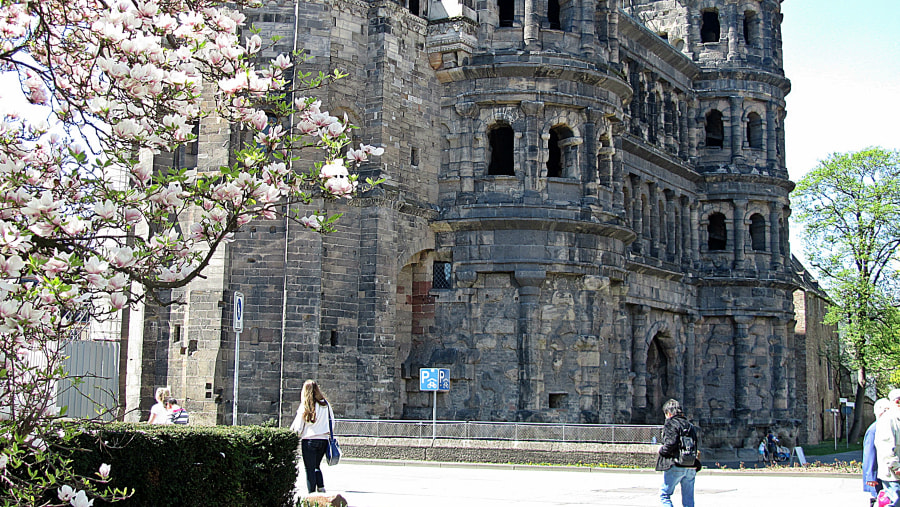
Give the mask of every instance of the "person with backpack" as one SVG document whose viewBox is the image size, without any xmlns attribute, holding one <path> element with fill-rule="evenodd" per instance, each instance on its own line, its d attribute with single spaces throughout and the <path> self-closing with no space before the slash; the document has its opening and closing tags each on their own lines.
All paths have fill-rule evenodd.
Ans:
<svg viewBox="0 0 900 507">
<path fill-rule="evenodd" d="M 677 485 L 681 484 L 682 507 L 694 507 L 694 486 L 696 474 L 702 467 L 699 457 L 699 433 L 697 429 L 684 415 L 680 404 L 677 400 L 671 399 L 664 404 L 663 409 L 666 419 L 662 432 L 661 446 L 659 448 L 656 470 L 664 472 L 663 477 L 663 483 L 660 489 L 661 505 L 665 507 L 673 507 L 671 497 Z"/>
</svg>

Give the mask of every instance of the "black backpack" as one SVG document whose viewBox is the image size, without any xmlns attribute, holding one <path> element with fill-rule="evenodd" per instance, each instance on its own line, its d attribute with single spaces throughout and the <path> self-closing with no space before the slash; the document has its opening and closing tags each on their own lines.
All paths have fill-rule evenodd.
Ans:
<svg viewBox="0 0 900 507">
<path fill-rule="evenodd" d="M 682 429 L 678 439 L 679 448 L 677 456 L 674 464 L 685 467 L 692 467 L 696 465 L 698 457 L 697 442 L 697 434 L 693 425 L 689 423 Z"/>
</svg>

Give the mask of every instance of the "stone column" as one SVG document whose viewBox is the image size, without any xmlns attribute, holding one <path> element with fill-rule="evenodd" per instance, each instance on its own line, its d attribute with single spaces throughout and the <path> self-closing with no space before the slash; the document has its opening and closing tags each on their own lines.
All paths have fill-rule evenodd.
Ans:
<svg viewBox="0 0 900 507">
<path fill-rule="evenodd" d="M 783 168 L 785 163 L 785 132 L 783 127 L 783 123 L 785 118 L 785 111 L 779 108 L 778 116 L 778 120 L 776 123 L 776 150 L 779 170 Z"/>
<path fill-rule="evenodd" d="M 700 246 L 699 233 L 699 204 L 695 201 L 690 203 L 690 216 L 691 224 L 690 233 L 691 243 L 690 256 L 694 265 L 696 265 L 699 259 Z"/>
<path fill-rule="evenodd" d="M 751 350 L 750 344 L 749 327 L 753 320 L 752 316 L 734 316 L 735 329 L 734 334 L 734 357 L 735 409 L 734 418 L 742 420 L 750 419 L 751 411 L 749 405 L 750 356 Z"/>
<path fill-rule="evenodd" d="M 766 157 L 767 161 L 767 166 L 771 171 L 778 167 L 776 139 L 776 123 L 777 125 L 776 113 L 773 105 L 770 102 L 766 107 L 765 140 Z"/>
<path fill-rule="evenodd" d="M 546 277 L 546 272 L 538 270 L 516 270 L 514 276 L 518 285 L 519 309 L 517 332 L 518 393 L 517 402 L 517 408 L 520 417 L 525 412 L 539 409 L 539 402 L 538 397 L 542 391 L 540 373 L 535 371 L 534 362 L 532 358 L 534 344 L 539 331 L 540 315 L 540 286 Z"/>
<path fill-rule="evenodd" d="M 791 209 L 788 207 L 784 207 L 782 215 L 783 219 L 783 229 L 781 234 L 783 246 L 783 266 L 787 267 L 791 266 L 791 256 L 789 244 L 790 232 L 790 227 L 789 218 L 791 214 Z"/>
<path fill-rule="evenodd" d="M 524 0 L 524 23 L 523 30 L 525 49 L 528 51 L 541 51 L 541 46 L 539 38 L 540 30 L 540 25 L 539 0 Z"/>
<path fill-rule="evenodd" d="M 741 148 L 742 144 L 742 129 L 743 123 L 742 119 L 743 113 L 743 98 L 739 96 L 730 96 L 731 114 L 731 139 L 732 163 L 741 163 L 743 153 Z"/>
<path fill-rule="evenodd" d="M 675 200 L 674 192 L 668 189 L 664 191 L 666 210 L 667 242 L 666 243 L 666 260 L 669 262 L 675 262 L 676 258 L 676 247 L 679 239 L 675 228 L 681 225 L 676 223 Z"/>
<path fill-rule="evenodd" d="M 681 196 L 679 202 L 681 209 L 682 224 L 680 225 L 682 230 L 680 247 L 681 251 L 681 263 L 685 266 L 692 266 L 693 246 L 691 240 L 691 232 L 694 225 L 692 221 L 690 199 L 686 196 Z"/>
<path fill-rule="evenodd" d="M 632 198 L 632 227 L 636 235 L 636 239 L 632 244 L 632 251 L 639 254 L 644 254 L 644 244 L 645 240 L 643 232 L 643 213 L 641 203 L 642 203 L 641 194 L 643 185 L 640 177 L 636 175 L 630 175 L 633 193 Z"/>
<path fill-rule="evenodd" d="M 786 385 L 786 406 L 785 411 L 786 417 L 792 418 L 796 416 L 794 411 L 799 409 L 798 405 L 797 368 L 785 368 L 785 377 L 782 382 Z M 784 339 L 784 346 L 785 362 L 788 364 L 796 363 L 798 359 L 796 347 L 796 338 L 794 331 L 796 325 L 796 321 L 785 317 L 780 324 Z"/>
<path fill-rule="evenodd" d="M 540 182 L 546 181 L 540 177 L 543 168 L 539 155 L 547 152 L 546 147 L 549 134 L 540 132 L 541 120 L 543 116 L 544 102 L 524 100 L 519 104 L 525 116 L 526 132 L 523 133 L 525 137 L 525 146 L 539 146 L 538 150 L 520 150 L 525 158 L 522 171 L 525 178 L 525 189 L 526 199 L 529 193 L 534 194 L 546 188 L 540 188 Z M 534 195 L 535 199 L 544 200 L 540 197 Z M 548 136 L 545 140 L 543 135 Z"/>
<path fill-rule="evenodd" d="M 733 221 L 734 255 L 734 269 L 746 269 L 745 248 L 745 239 L 747 235 L 747 227 L 745 218 L 747 213 L 748 205 L 748 201 L 743 199 L 733 201 Z"/>
<path fill-rule="evenodd" d="M 650 255 L 655 258 L 660 258 L 660 242 L 662 232 L 660 226 L 660 217 L 662 212 L 659 205 L 659 188 L 657 183 L 651 182 L 649 185 L 648 197 L 650 206 Z"/>
<path fill-rule="evenodd" d="M 595 25 L 594 21 L 595 17 L 595 10 L 597 2 L 582 2 L 582 10 L 580 14 L 581 52 L 587 57 L 592 57 L 595 53 Z"/>
<path fill-rule="evenodd" d="M 615 214 L 624 218 L 626 215 L 626 207 L 629 205 L 624 202 L 624 181 L 623 172 L 624 163 L 622 159 L 622 155 L 616 151 L 614 144 L 614 139 L 610 139 L 611 144 L 608 149 L 612 152 L 609 156 L 609 162 L 611 174 L 612 199 L 612 208 Z"/>
<path fill-rule="evenodd" d="M 771 270 L 776 271 L 781 269 L 783 256 L 780 253 L 780 248 L 781 232 L 779 224 L 780 212 L 782 204 L 776 201 L 769 202 L 770 212 L 769 216 L 770 230 L 770 248 L 771 256 L 770 258 Z"/>
<path fill-rule="evenodd" d="M 695 329 L 700 316 L 693 314 L 688 314 L 682 316 L 685 332 L 685 344 L 686 348 L 685 355 L 686 360 L 685 375 L 685 380 L 686 396 L 690 396 L 685 401 L 685 405 L 692 408 L 694 420 L 705 415 L 703 408 L 705 404 L 705 392 L 703 380 L 702 361 L 698 360 L 698 347 Z"/>
<path fill-rule="evenodd" d="M 459 160 L 460 194 L 457 199 L 463 204 L 474 200 L 474 179 L 475 173 L 474 168 L 475 164 L 473 146 L 467 142 L 460 142 L 458 138 L 455 143 L 451 140 L 451 150 L 461 150 Z M 474 102 L 459 102 L 455 107 L 457 114 L 461 117 L 460 124 L 463 128 L 461 139 L 472 138 L 479 138 L 483 148 L 486 149 L 488 141 L 486 132 L 476 133 L 475 126 L 478 107 Z M 486 172 L 485 161 L 482 161 L 482 173 Z M 451 165 L 453 159 L 451 155 Z"/>
<path fill-rule="evenodd" d="M 760 38 L 759 44 L 761 48 L 761 55 L 763 59 L 763 65 L 773 65 L 773 53 L 772 36 L 765 27 L 771 27 L 773 22 L 773 11 L 764 7 L 759 14 Z"/>
<path fill-rule="evenodd" d="M 597 155 L 598 151 L 597 146 L 598 141 L 596 125 L 595 121 L 597 116 L 596 111 L 588 107 L 585 111 L 585 122 L 583 126 L 583 146 L 581 147 L 583 155 L 580 161 L 580 175 L 582 183 L 582 198 L 584 203 L 591 206 L 597 207 L 599 199 L 599 186 L 602 180 L 601 175 L 600 161 Z"/>
<path fill-rule="evenodd" d="M 648 351 L 646 337 L 649 307 L 645 305 L 636 305 L 632 307 L 632 370 L 635 374 L 634 381 L 634 396 L 633 409 L 643 412 L 646 408 L 647 396 L 647 357 Z"/>
<path fill-rule="evenodd" d="M 606 48 L 608 51 L 608 40 L 609 6 L 609 2 L 601 0 L 601 1 L 596 2 L 596 17 L 601 21 L 596 31 L 596 39 L 601 48 Z M 593 19 L 594 14 L 590 18 L 587 19 Z M 591 1 L 586 3 L 590 5 Z"/>
<path fill-rule="evenodd" d="M 700 129 L 699 124 L 702 120 L 698 116 L 698 101 L 694 99 L 688 109 L 688 117 L 694 120 L 688 127 L 687 133 L 688 135 L 688 158 L 695 159 L 699 156 L 699 152 L 698 148 L 699 144 L 698 135 L 700 135 Z"/>
<path fill-rule="evenodd" d="M 678 147 L 676 140 L 677 128 L 677 120 L 675 114 L 675 110 L 676 106 L 670 86 L 666 86 L 664 93 L 663 101 L 664 107 L 663 106 L 664 129 L 665 139 L 664 144 L 667 150 L 672 153 L 677 153 Z"/>
<path fill-rule="evenodd" d="M 772 408 L 775 419 L 786 419 L 790 417 L 789 410 L 788 363 L 789 351 L 787 341 L 787 325 L 791 319 L 781 318 L 775 318 L 773 323 L 772 365 L 771 376 L 772 380 L 773 402 Z"/>
<path fill-rule="evenodd" d="M 608 27 L 607 31 L 608 35 L 609 57 L 609 61 L 618 63 L 620 61 L 619 56 L 618 27 L 618 11 L 621 0 L 609 0 L 609 6 Z"/>
<path fill-rule="evenodd" d="M 702 48 L 702 41 L 700 32 L 702 15 L 699 10 L 695 10 L 691 9 L 689 16 L 689 27 L 687 41 L 688 39 L 688 49 L 689 53 L 687 56 L 695 61 L 698 60 L 697 56 Z"/>
<path fill-rule="evenodd" d="M 736 15 L 732 6 L 728 7 L 727 12 L 720 12 L 720 17 L 727 25 L 728 48 L 727 57 L 728 62 L 739 58 L 739 40 L 737 28 L 737 24 L 738 20 L 735 19 Z"/>
<path fill-rule="evenodd" d="M 689 141 L 690 137 L 689 130 L 689 121 L 688 123 L 689 114 L 687 102 L 679 101 L 678 106 L 679 136 L 678 140 L 679 144 L 679 156 L 684 159 L 688 158 L 690 149 Z"/>
</svg>

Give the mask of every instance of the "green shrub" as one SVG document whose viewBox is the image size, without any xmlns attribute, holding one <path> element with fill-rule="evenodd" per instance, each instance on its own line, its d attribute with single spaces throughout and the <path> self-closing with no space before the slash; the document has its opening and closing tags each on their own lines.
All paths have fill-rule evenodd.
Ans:
<svg viewBox="0 0 900 507">
<path fill-rule="evenodd" d="M 110 485 L 135 491 L 132 497 L 115 505 L 132 506 L 266 506 L 279 507 L 290 505 L 297 472 L 296 468 L 298 436 L 289 430 L 257 426 L 215 427 L 113 423 L 101 425 L 86 426 L 76 440 L 77 448 L 72 450 L 73 465 L 78 473 L 93 475 L 101 463 L 111 464 Z"/>
</svg>

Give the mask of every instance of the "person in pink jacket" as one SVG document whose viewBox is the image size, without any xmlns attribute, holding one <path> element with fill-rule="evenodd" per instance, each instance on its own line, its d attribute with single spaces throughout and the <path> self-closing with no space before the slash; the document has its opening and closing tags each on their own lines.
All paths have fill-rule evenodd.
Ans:
<svg viewBox="0 0 900 507">
<path fill-rule="evenodd" d="M 333 420 L 333 413 L 326 399 L 316 382 L 312 380 L 307 380 L 302 387 L 301 396 L 301 403 L 290 429 L 299 434 L 301 439 L 301 452 L 306 475 L 308 493 L 325 492 L 323 477 L 321 470 L 321 463 L 326 451 L 330 434 L 329 419 Z"/>
</svg>

